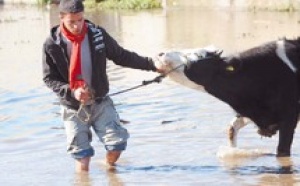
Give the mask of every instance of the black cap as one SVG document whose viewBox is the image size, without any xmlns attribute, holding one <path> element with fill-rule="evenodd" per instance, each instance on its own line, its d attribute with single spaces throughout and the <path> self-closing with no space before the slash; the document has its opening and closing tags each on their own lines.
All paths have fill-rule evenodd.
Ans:
<svg viewBox="0 0 300 186">
<path fill-rule="evenodd" d="M 60 0 L 59 9 L 60 12 L 67 13 L 74 13 L 83 12 L 84 10 L 84 6 L 82 2 L 82 0 Z"/>
</svg>

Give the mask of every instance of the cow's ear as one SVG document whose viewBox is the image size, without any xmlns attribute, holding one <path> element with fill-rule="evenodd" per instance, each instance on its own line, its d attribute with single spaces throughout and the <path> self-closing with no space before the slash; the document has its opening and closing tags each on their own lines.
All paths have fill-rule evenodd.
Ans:
<svg viewBox="0 0 300 186">
<path fill-rule="evenodd" d="M 217 52 L 216 50 L 216 55 L 221 56 L 221 55 L 223 52 L 223 50 L 218 50 Z"/>
<path fill-rule="evenodd" d="M 214 52 L 214 55 L 220 57 L 223 52 L 223 50 L 218 50 Z"/>
<path fill-rule="evenodd" d="M 211 52 L 207 52 L 207 56 L 205 57 L 220 57 L 223 52 L 223 50 L 218 50 Z"/>
</svg>

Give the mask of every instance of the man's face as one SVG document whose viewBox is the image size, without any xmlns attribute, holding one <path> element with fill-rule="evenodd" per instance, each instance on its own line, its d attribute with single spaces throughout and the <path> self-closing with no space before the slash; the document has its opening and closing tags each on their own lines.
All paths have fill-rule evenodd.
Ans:
<svg viewBox="0 0 300 186">
<path fill-rule="evenodd" d="M 60 19 L 61 21 L 64 25 L 66 29 L 72 33 L 72 34 L 77 35 L 81 33 L 84 22 L 84 14 L 83 12 L 80 12 L 76 13 L 64 13 L 60 15 Z"/>
</svg>

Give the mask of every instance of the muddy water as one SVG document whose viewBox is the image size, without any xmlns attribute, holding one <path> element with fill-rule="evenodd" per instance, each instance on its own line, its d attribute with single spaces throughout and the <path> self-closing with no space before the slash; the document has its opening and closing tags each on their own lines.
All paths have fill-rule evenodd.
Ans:
<svg viewBox="0 0 300 186">
<path fill-rule="evenodd" d="M 56 98 L 41 82 L 41 47 L 50 27 L 58 22 L 55 7 L 50 10 L 44 8 L 0 6 L 0 157 L 0 181 L 1 185 L 107 185 L 258 185 L 300 185 L 300 166 L 299 130 L 295 136 L 292 157 L 276 159 L 274 155 L 277 143 L 278 136 L 271 138 L 261 138 L 257 135 L 255 125 L 250 125 L 241 131 L 238 143 L 239 149 L 227 148 L 226 128 L 234 113 L 227 105 L 206 94 L 179 86 L 166 79 L 160 84 L 155 84 L 124 94 L 113 97 L 121 118 L 131 122 L 125 126 L 131 132 L 128 148 L 121 158 L 116 172 L 107 172 L 103 165 L 105 152 L 103 147 L 95 137 L 93 143 L 97 151 L 91 163 L 91 172 L 87 175 L 79 175 L 74 172 L 73 160 L 65 153 L 65 138 Z M 298 36 L 300 15 L 296 13 L 256 12 L 232 12 L 225 10 L 212 11 L 196 9 L 175 9 L 137 12 L 88 12 L 87 17 L 96 23 L 102 25 L 125 47 L 147 56 L 153 56 L 164 50 L 200 47 L 212 44 L 223 49 L 225 53 L 237 52 L 250 47 L 285 36 L 291 38 Z M 111 63 L 108 68 L 112 92 L 138 85 L 143 81 L 154 78 L 157 74 L 153 73 L 121 68 Z"/>
</svg>

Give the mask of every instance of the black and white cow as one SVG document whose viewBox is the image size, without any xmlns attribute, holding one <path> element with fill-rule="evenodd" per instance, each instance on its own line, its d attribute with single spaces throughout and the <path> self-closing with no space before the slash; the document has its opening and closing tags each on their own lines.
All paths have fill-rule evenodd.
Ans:
<svg viewBox="0 0 300 186">
<path fill-rule="evenodd" d="M 243 127 L 252 120 L 257 125 L 259 134 L 270 137 L 279 131 L 279 141 L 277 149 L 277 157 L 289 156 L 295 128 L 297 124 L 299 112 L 299 92 L 300 78 L 298 70 L 300 67 L 300 38 L 292 40 L 283 39 L 267 43 L 233 55 L 221 56 L 217 50 L 212 50 L 209 48 L 203 48 L 187 51 L 176 52 L 174 51 L 164 53 L 159 58 L 159 68 L 163 68 L 166 72 L 171 71 L 168 75 L 171 79 L 185 86 L 204 91 L 212 95 L 231 106 L 237 112 L 237 116 L 233 120 L 229 129 L 229 138 L 231 146 L 236 146 L 236 139 L 238 130 Z"/>
</svg>

